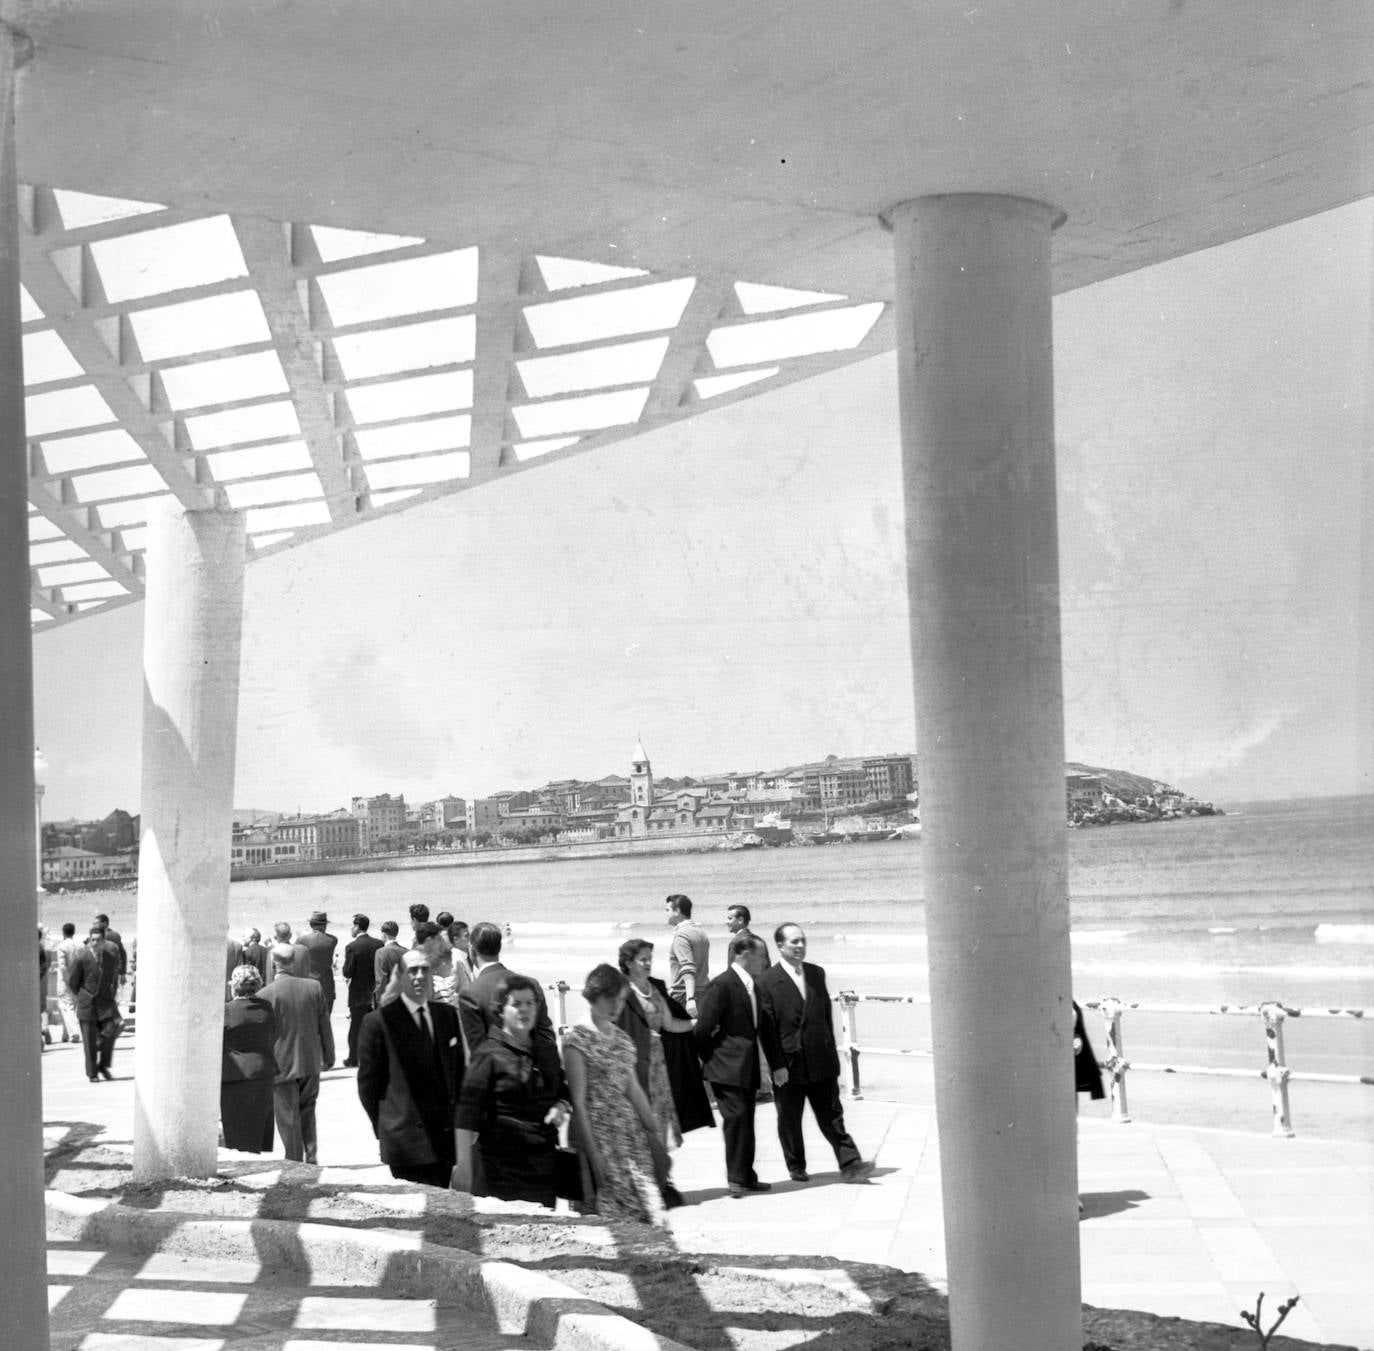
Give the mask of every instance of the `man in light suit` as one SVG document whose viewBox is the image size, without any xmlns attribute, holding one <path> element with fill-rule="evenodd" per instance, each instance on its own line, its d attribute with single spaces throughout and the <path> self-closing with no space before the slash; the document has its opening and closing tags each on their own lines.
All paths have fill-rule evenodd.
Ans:
<svg viewBox="0 0 1374 1351">
<path fill-rule="evenodd" d="M 321 1071 L 334 1067 L 335 1047 L 322 987 L 317 979 L 290 974 L 298 952 L 288 943 L 278 943 L 271 951 L 275 977 L 259 996 L 273 1006 L 276 1033 L 274 1049 L 277 1071 L 274 1086 L 274 1112 L 276 1128 L 288 1160 L 317 1162 L 316 1110 Z"/>
<path fill-rule="evenodd" d="M 756 982 L 768 966 L 764 942 L 752 933 L 734 938 L 729 945 L 730 966 L 707 986 L 698 998 L 698 1019 L 694 1033 L 706 1080 L 712 1085 L 721 1119 L 730 1196 L 737 1198 L 769 1189 L 769 1184 L 759 1181 L 754 1168 L 755 1142 L 755 1101 L 760 1082 L 760 1065 L 757 1039 L 760 1013 Z"/>
<path fill-rule="evenodd" d="M 839 1092 L 840 1059 L 834 1035 L 832 1007 L 823 969 L 804 960 L 807 947 L 805 933 L 797 924 L 783 923 L 774 932 L 781 960 L 763 974 L 757 985 L 762 1010 L 761 1035 L 772 1073 L 776 1097 L 778 1136 L 792 1181 L 809 1182 L 802 1130 L 803 1106 L 809 1102 L 820 1130 L 833 1149 L 845 1182 L 862 1182 L 873 1173 L 873 1163 L 865 1162 L 845 1127 Z"/>
<path fill-rule="evenodd" d="M 430 957 L 421 948 L 405 952 L 400 963 L 400 997 L 366 1015 L 359 1039 L 357 1089 L 380 1146 L 380 1157 L 398 1179 L 447 1188 L 456 1162 L 455 1116 L 463 1074 L 464 1058 L 457 1013 L 450 1005 L 434 1000 Z"/>
<path fill-rule="evenodd" d="M 473 927 L 470 934 L 470 951 L 477 971 L 472 981 L 458 992 L 458 1010 L 468 1054 L 472 1055 L 485 1039 L 494 1022 L 491 1005 L 498 986 L 509 972 L 500 959 L 502 932 L 496 924 L 483 920 Z M 539 993 L 536 1021 L 532 1036 L 554 1040 L 554 1034 L 542 988 Z"/>
</svg>

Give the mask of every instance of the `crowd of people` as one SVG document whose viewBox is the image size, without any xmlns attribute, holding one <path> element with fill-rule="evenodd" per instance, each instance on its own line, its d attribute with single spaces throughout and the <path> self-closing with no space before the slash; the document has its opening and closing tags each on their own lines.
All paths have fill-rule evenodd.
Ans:
<svg viewBox="0 0 1374 1351">
<path fill-rule="evenodd" d="M 797 924 L 781 924 L 773 934 L 780 960 L 770 966 L 767 944 L 751 931 L 748 907 L 730 907 L 725 968 L 712 978 L 709 934 L 694 918 L 690 897 L 668 896 L 667 980 L 653 976 L 654 942 L 634 937 L 587 974 L 582 990 L 586 1016 L 556 1033 L 540 982 L 507 968 L 501 954 L 507 930 L 489 920 L 469 925 L 419 904 L 411 906 L 408 933 L 387 919 L 374 937 L 370 916 L 354 914 L 340 970 L 348 1001 L 347 1068 L 356 1069 L 357 1094 L 393 1176 L 408 1181 L 552 1207 L 561 1196 L 586 1213 L 652 1223 L 685 1199 L 671 1181 L 671 1155 L 689 1131 L 721 1125 L 728 1191 L 737 1198 L 770 1188 L 754 1171 L 756 1105 L 762 1096 L 776 1100 L 779 1138 L 791 1180 L 809 1181 L 801 1124 L 808 1103 L 846 1181 L 862 1181 L 873 1172 L 844 1127 L 839 1091 L 840 1064 L 824 971 L 805 961 L 806 937 Z M 287 1159 L 316 1161 L 319 1075 L 336 1063 L 332 1025 L 338 940 L 319 911 L 299 938 L 282 922 L 267 947 L 256 929 L 228 943 L 221 1117 L 226 1148 L 269 1152 L 275 1130 Z"/>
</svg>

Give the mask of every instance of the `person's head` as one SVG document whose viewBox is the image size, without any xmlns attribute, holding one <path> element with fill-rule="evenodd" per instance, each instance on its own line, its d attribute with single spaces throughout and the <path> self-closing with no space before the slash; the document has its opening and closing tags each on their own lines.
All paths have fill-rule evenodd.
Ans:
<svg viewBox="0 0 1374 1351">
<path fill-rule="evenodd" d="M 75 937 L 75 925 L 71 922 L 67 922 L 62 925 L 62 934 L 64 939 Z"/>
<path fill-rule="evenodd" d="M 255 944 L 259 943 L 261 939 L 261 934 L 259 929 L 254 927 L 248 930 L 245 942 Z"/>
<path fill-rule="evenodd" d="M 230 987 L 234 997 L 243 997 L 255 994 L 262 988 L 263 982 L 261 974 L 255 966 L 245 964 L 235 967 L 230 976 Z"/>
<path fill-rule="evenodd" d="M 751 918 L 751 913 L 748 907 L 742 904 L 732 904 L 727 908 L 726 917 L 727 928 L 729 933 L 734 934 L 748 928 Z"/>
<path fill-rule="evenodd" d="M 278 942 L 271 948 L 271 956 L 274 969 L 278 972 L 289 972 L 295 960 L 295 954 L 291 943 Z"/>
<path fill-rule="evenodd" d="M 581 994 L 593 1012 L 613 1020 L 619 1015 L 628 993 L 629 981 L 624 973 L 608 963 L 601 963 L 588 973 Z"/>
<path fill-rule="evenodd" d="M 284 921 L 275 923 L 273 932 L 276 944 L 284 943 L 289 944 L 292 938 L 292 929 L 290 924 Z"/>
<path fill-rule="evenodd" d="M 786 922 L 778 926 L 773 936 L 782 958 L 794 964 L 798 964 L 805 960 L 807 948 L 806 936 L 800 926 L 794 923 Z"/>
<path fill-rule="evenodd" d="M 434 921 L 439 928 L 445 930 L 449 929 L 454 921 L 451 912 L 446 911 L 442 911 L 435 917 Z"/>
<path fill-rule="evenodd" d="M 429 955 L 421 947 L 409 950 L 402 956 L 400 964 L 402 992 L 416 1003 L 425 1003 L 429 1001 L 433 993 L 431 961 Z"/>
<path fill-rule="evenodd" d="M 93 947 L 97 947 L 105 941 L 107 925 L 97 920 L 91 924 L 87 937 L 88 944 Z"/>
<path fill-rule="evenodd" d="M 425 921 L 415 925 L 413 947 L 418 949 L 436 940 L 440 932 L 439 925 L 429 921 Z"/>
<path fill-rule="evenodd" d="M 641 985 L 646 981 L 652 966 L 654 944 L 642 938 L 631 938 L 621 944 L 618 953 L 618 965 L 621 972 L 637 980 Z"/>
<path fill-rule="evenodd" d="M 528 1036 L 537 1021 L 539 1002 L 539 987 L 531 977 L 511 972 L 497 984 L 491 1003 L 491 1011 L 496 1022 L 507 1032 L 518 1037 Z"/>
<path fill-rule="evenodd" d="M 316 911 L 311 914 L 309 921 L 309 926 L 313 929 L 323 931 L 326 927 L 328 923 L 328 917 L 326 911 Z"/>
<path fill-rule="evenodd" d="M 468 951 L 470 943 L 470 930 L 467 922 L 456 920 L 451 923 L 449 930 L 451 943 L 456 948 L 465 953 Z"/>
<path fill-rule="evenodd" d="M 93 924 L 99 924 L 102 928 L 107 930 L 110 922 L 108 914 L 97 912 L 93 918 Z"/>
<path fill-rule="evenodd" d="M 477 959 L 484 962 L 495 961 L 500 955 L 502 943 L 502 933 L 497 925 L 488 921 L 482 921 L 473 926 L 470 936 L 470 950 Z"/>
<path fill-rule="evenodd" d="M 380 931 L 384 939 L 389 942 L 395 941 L 398 937 L 399 927 L 396 921 L 392 920 L 384 920 L 380 926 Z"/>
<path fill-rule="evenodd" d="M 427 922 L 430 917 L 429 907 L 423 903 L 416 902 L 410 905 L 409 910 L 409 914 L 413 924 L 417 924 Z"/>
<path fill-rule="evenodd" d="M 731 963 L 741 967 L 752 976 L 760 975 L 767 967 L 767 950 L 763 940 L 752 934 L 745 934 L 732 939 L 728 949 Z"/>
<path fill-rule="evenodd" d="M 692 902 L 685 894 L 675 893 L 667 896 L 665 903 L 665 910 L 669 924 L 676 924 L 686 919 L 690 919 L 692 914 Z"/>
<path fill-rule="evenodd" d="M 352 932 L 355 937 L 362 934 L 367 933 L 370 928 L 370 916 L 359 912 L 352 917 Z"/>
</svg>

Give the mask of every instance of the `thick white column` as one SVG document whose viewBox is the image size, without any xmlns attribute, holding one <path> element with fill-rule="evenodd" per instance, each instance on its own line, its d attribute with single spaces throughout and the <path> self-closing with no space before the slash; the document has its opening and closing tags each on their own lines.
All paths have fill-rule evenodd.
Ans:
<svg viewBox="0 0 1374 1351">
<path fill-rule="evenodd" d="M 6 1273 L 2 1344 L 17 1351 L 46 1351 L 49 1347 L 44 1232 L 42 1111 L 36 937 L 37 912 L 30 577 L 28 556 L 27 457 L 21 351 L 20 253 L 14 137 L 14 73 L 28 43 L 0 24 L 0 924 L 12 941 L 0 944 L 0 1029 L 0 1137 L 6 1157 L 0 1169 L 0 1272 Z"/>
<path fill-rule="evenodd" d="M 1043 203 L 998 195 L 958 194 L 907 201 L 886 214 L 894 232 L 901 418 L 934 1053 L 952 1331 L 956 1351 L 1076 1351 L 1081 1341 L 1061 670 L 1060 660 L 1051 347 L 1050 237 L 1057 213 Z"/>
<path fill-rule="evenodd" d="M 138 909 L 137 1027 L 135 1077 L 134 1173 L 139 1180 L 214 1175 L 217 1159 L 217 1126 L 223 1023 L 223 967 L 227 927 L 232 800 L 234 781 L 245 541 L 242 513 L 186 510 L 174 504 L 150 521 L 144 627 L 143 761 Z"/>
</svg>

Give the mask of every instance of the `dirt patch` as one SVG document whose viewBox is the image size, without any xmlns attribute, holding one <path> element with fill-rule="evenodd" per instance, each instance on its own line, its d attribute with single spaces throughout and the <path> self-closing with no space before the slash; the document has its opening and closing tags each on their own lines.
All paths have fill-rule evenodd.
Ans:
<svg viewBox="0 0 1374 1351">
<path fill-rule="evenodd" d="M 818 1351 L 945 1351 L 950 1346 L 946 1300 L 922 1276 L 879 1265 L 790 1255 L 683 1252 L 668 1233 L 643 1226 L 565 1215 L 392 1184 L 379 1169 L 357 1170 L 356 1180 L 322 1182 L 316 1169 L 275 1163 L 230 1165 L 213 1179 L 179 1179 L 153 1184 L 134 1182 L 127 1151 L 93 1143 L 63 1142 L 47 1154 L 48 1187 L 92 1199 L 106 1198 L 133 1207 L 232 1219 L 263 1218 L 420 1232 L 426 1241 L 539 1270 L 654 1332 L 703 1351 L 778 1351 L 803 1344 Z M 1259 1351 L 1258 1339 L 1247 1329 L 1084 1306 L 1085 1351 Z M 1313 1343 L 1277 1337 L 1271 1351 L 1318 1351 Z"/>
</svg>

